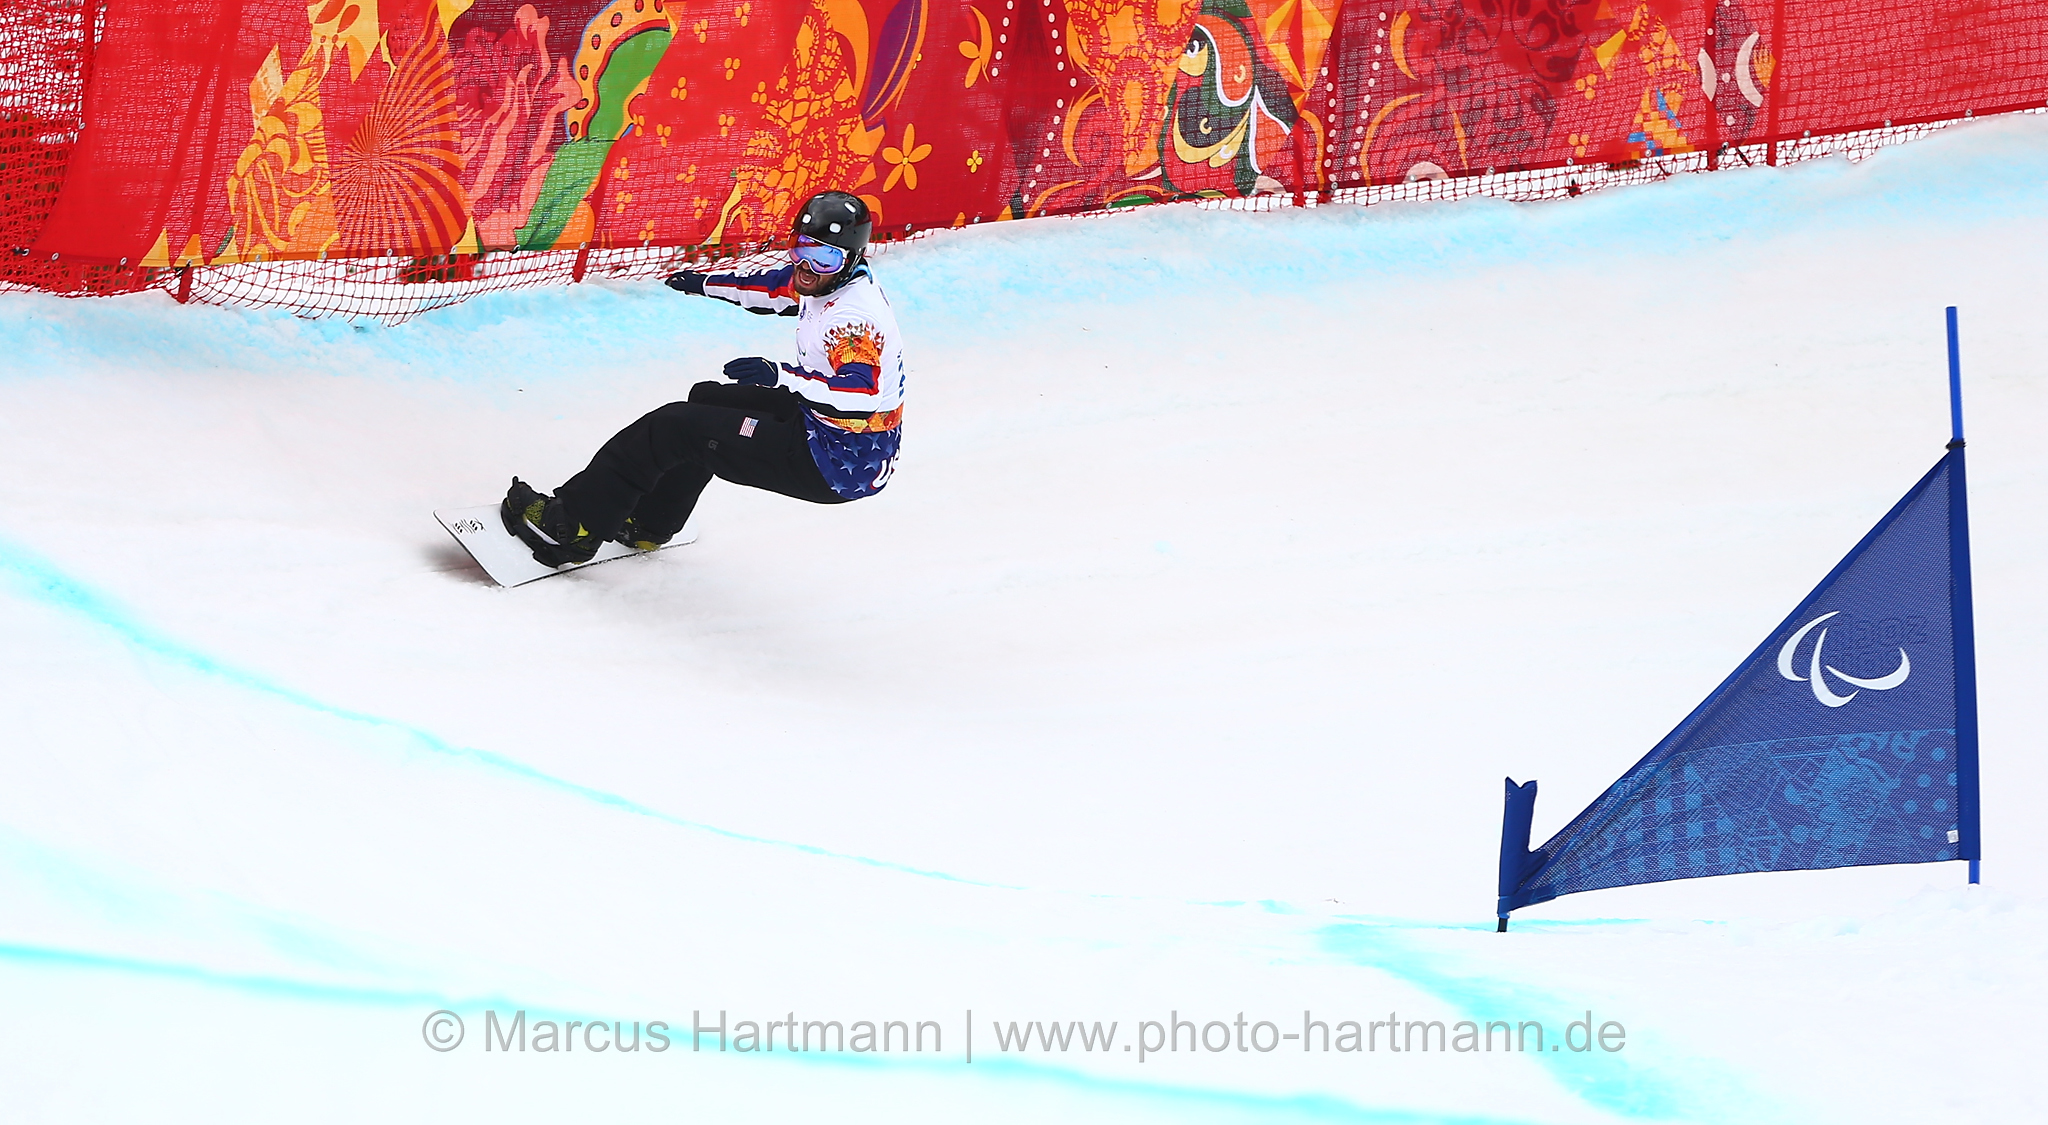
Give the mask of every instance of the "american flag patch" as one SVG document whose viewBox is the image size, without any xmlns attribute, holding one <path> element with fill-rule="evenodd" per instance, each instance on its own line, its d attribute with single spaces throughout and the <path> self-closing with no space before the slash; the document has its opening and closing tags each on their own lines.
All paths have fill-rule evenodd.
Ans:
<svg viewBox="0 0 2048 1125">
<path fill-rule="evenodd" d="M 752 437 L 755 431 L 758 423 L 757 418 L 748 417 L 743 420 L 738 432 L 741 437 Z"/>
</svg>

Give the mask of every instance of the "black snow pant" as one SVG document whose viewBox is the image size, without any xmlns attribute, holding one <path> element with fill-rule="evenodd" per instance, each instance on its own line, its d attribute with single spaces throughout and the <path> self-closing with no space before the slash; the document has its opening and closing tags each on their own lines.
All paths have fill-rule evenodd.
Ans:
<svg viewBox="0 0 2048 1125">
<path fill-rule="evenodd" d="M 712 476 L 815 503 L 845 502 L 826 483 L 809 450 L 801 397 L 786 389 L 703 381 L 692 388 L 688 401 L 669 403 L 637 419 L 606 442 L 587 466 L 557 490 L 569 513 L 590 533 L 608 540 L 631 516 L 641 537 L 661 541 L 683 528 Z"/>
</svg>

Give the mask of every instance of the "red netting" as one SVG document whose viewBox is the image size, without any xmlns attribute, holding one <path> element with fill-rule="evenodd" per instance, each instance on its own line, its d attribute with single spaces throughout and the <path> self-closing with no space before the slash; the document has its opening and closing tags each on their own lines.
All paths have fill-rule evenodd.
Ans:
<svg viewBox="0 0 2048 1125">
<path fill-rule="evenodd" d="M 1487 194 L 1529 200 L 1713 167 L 1865 152 L 1961 118 L 2048 104 L 2048 7 L 2037 0 L 1985 0 L 1950 8 L 1883 0 L 1201 0 L 318 0 L 14 0 L 0 16 L 0 175 L 9 263 L 0 285 L 102 293 L 158 284 L 185 298 L 395 320 L 490 289 L 664 273 L 685 259 L 732 258 L 773 244 L 803 196 L 829 186 L 866 196 L 884 241 L 987 220 L 1096 213 L 1165 200 L 1244 208 Z"/>
<path fill-rule="evenodd" d="M 144 280 L 133 271 L 113 269 L 30 251 L 57 201 L 81 121 L 84 91 L 92 60 L 93 26 L 87 21 L 97 16 L 97 6 L 78 0 L 11 0 L 0 8 L 0 254 L 0 287 L 27 287 L 67 293 L 130 292 Z"/>
</svg>

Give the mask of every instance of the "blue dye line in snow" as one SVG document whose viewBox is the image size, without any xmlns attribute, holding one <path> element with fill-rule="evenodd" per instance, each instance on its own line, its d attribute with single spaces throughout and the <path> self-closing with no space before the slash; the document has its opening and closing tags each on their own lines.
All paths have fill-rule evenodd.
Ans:
<svg viewBox="0 0 2048 1125">
<path fill-rule="evenodd" d="M 676 816 L 624 796 L 553 775 L 508 756 L 481 749 L 455 745 L 426 730 L 396 720 L 337 706 L 225 663 L 161 635 L 132 619 L 119 607 L 18 546 L 0 539 L 0 572 L 11 576 L 32 598 L 84 618 L 114 633 L 132 646 L 240 688 L 266 695 L 330 718 L 403 735 L 434 754 L 457 759 L 630 814 L 740 842 L 778 848 L 905 874 L 979 887 L 1019 890 L 1024 888 L 971 879 L 945 872 L 805 844 L 748 834 Z"/>
<path fill-rule="evenodd" d="M 1630 1118 L 1660 1120 L 1695 1118 L 1757 1121 L 1760 1102 L 1728 1074 L 1706 1072 L 1712 1065 L 1698 1060 L 1686 1064 L 1692 1073 L 1683 1088 L 1660 1073 L 1632 1065 L 1623 1054 L 1573 1053 L 1548 1044 L 1527 1054 L 1574 1095 L 1600 1109 Z M 1555 1032 L 1552 1020 L 1578 1018 L 1585 1008 L 1524 985 L 1498 982 L 1433 966 L 1431 962 L 1440 956 L 1401 940 L 1396 931 L 1441 928 L 1349 919 L 1320 929 L 1316 936 L 1324 950 L 1349 962 L 1391 974 L 1452 1005 L 1472 1021 L 1541 1019 L 1546 1033 Z M 1468 928 L 1491 934 L 1492 924 L 1476 924 Z M 1713 1090 L 1713 1101 L 1703 1101 L 1700 1092 Z"/>
<path fill-rule="evenodd" d="M 227 664 L 160 635 L 132 619 L 116 605 L 17 546 L 0 539 L 0 569 L 37 600 L 85 618 L 137 648 L 244 689 L 267 695 L 329 717 L 405 735 L 435 753 L 473 763 L 625 812 L 725 838 L 970 886 L 1017 890 L 1025 889 L 802 844 L 745 834 L 673 816 L 622 796 L 559 778 L 497 753 L 451 745 L 433 734 L 398 721 L 338 707 Z M 446 1003 L 444 998 L 425 993 L 356 988 L 241 975 L 92 954 L 0 944 L 0 959 L 141 973 L 301 999 L 359 1003 Z M 1196 1099 L 1216 1106 L 1329 1120 L 1373 1122 L 1478 1121 L 1482 1119 L 1373 1110 L 1318 1095 L 1276 1099 L 1247 1094 L 1196 1091 L 1095 1077 L 1005 1059 L 1002 1066 L 1100 1092 Z M 1325 945 L 1355 962 L 1371 965 L 1472 1010 L 1483 1000 L 1498 1010 L 1507 998 L 1526 1006 L 1528 995 L 1486 990 L 1475 982 L 1422 969 L 1416 957 L 1364 956 L 1363 931 L 1356 925 L 1325 929 Z M 1595 1104 L 1637 1115 L 1664 1115 L 1672 1099 L 1636 1075 L 1628 1080 L 1572 1089 Z M 1292 913 L 1283 904 L 1266 900 L 1256 905 L 1270 913 Z M 1187 903 L 1228 908 L 1246 903 Z"/>
<path fill-rule="evenodd" d="M 196 966 L 49 947 L 0 942 L 0 960 L 31 966 L 122 973 L 203 985 L 272 998 L 318 1002 L 381 1006 L 448 1005 L 447 999 L 432 993 L 332 984 L 256 974 L 223 972 Z"/>
<path fill-rule="evenodd" d="M 137 648 L 243 689 L 264 694 L 328 717 L 404 735 L 436 754 L 463 760 L 627 813 L 734 840 L 969 886 L 1014 890 L 1026 889 L 793 842 L 751 835 L 677 817 L 623 796 L 560 778 L 496 753 L 451 744 L 431 733 L 395 720 L 339 707 L 224 663 L 147 629 L 105 598 L 13 544 L 0 539 L 0 568 L 37 600 L 88 619 Z M 1507 1121 L 1369 1109 L 1319 1094 L 1280 1098 L 1223 1091 L 1203 1091 L 1097 1077 L 1013 1060 L 976 1063 L 986 1071 L 1004 1070 L 1098 1093 L 1182 1099 L 1216 1108 L 1319 1120 L 1398 1123 Z M 138 973 L 296 999 L 386 1005 L 451 1003 L 436 994 L 350 987 L 217 972 L 194 967 L 0 943 L 0 960 Z M 1383 948 L 1366 957 L 1362 929 L 1355 925 L 1324 929 L 1324 945 L 1349 960 L 1386 971 L 1467 1010 L 1504 1010 L 1509 999 L 1526 1011 L 1532 998 L 1521 990 L 1490 989 L 1476 981 L 1426 970 L 1417 955 L 1397 956 Z M 1630 1074 L 1624 1079 L 1566 1085 L 1572 1093 L 1604 1109 L 1639 1117 L 1669 1117 L 1676 1099 L 1649 1076 Z M 1283 904 L 1268 900 L 1255 904 L 1269 913 L 1298 913 Z M 1536 1062 L 1556 1070 L 1558 1061 L 1539 1056 Z M 1248 903 L 1187 903 L 1238 908 Z"/>
<path fill-rule="evenodd" d="M 1000 1056 L 967 1063 L 964 1057 L 939 1061 L 862 1053 L 786 1052 L 742 1054 L 737 1061 L 791 1063 L 858 1069 L 864 1072 L 958 1076 L 1056 1085 L 1084 1094 L 1180 1104 L 1191 1108 L 1241 1113 L 1262 1122 L 1292 1119 L 1386 1125 L 1520 1125 L 1521 1119 L 1370 1108 L 1327 1094 L 1272 1095 L 1111 1078 Z M 603 1018 L 603 1014 L 542 1007 L 504 998 L 458 1000 L 439 993 L 349 986 L 266 975 L 224 972 L 185 964 L 57 948 L 0 942 L 0 961 L 36 968 L 115 973 L 192 984 L 246 994 L 264 999 L 469 1013 L 472 1017 L 485 1010 L 527 1015 L 528 1021 Z M 670 1049 L 681 1051 L 679 1035 Z"/>
</svg>

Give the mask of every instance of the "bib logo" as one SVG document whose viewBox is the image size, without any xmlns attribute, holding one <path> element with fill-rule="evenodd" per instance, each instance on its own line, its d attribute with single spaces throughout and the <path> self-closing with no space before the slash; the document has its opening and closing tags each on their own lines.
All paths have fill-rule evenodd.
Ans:
<svg viewBox="0 0 2048 1125">
<path fill-rule="evenodd" d="M 1808 633 L 1841 612 L 1833 611 L 1814 619 L 1797 630 L 1782 648 L 1777 661 L 1778 670 L 1784 679 L 1796 682 L 1808 682 L 1817 701 L 1830 708 L 1838 708 L 1847 704 L 1863 690 L 1886 691 L 1904 684 L 1911 672 L 1910 660 L 1903 646 L 1899 650 L 1899 664 L 1895 670 L 1881 677 L 1866 679 L 1851 676 L 1823 663 L 1823 651 L 1828 632 L 1824 627 L 1815 639 L 1806 676 L 1799 675 L 1793 665 L 1795 652 Z M 1842 696 L 1827 685 L 1823 671 L 1854 689 Z"/>
</svg>

